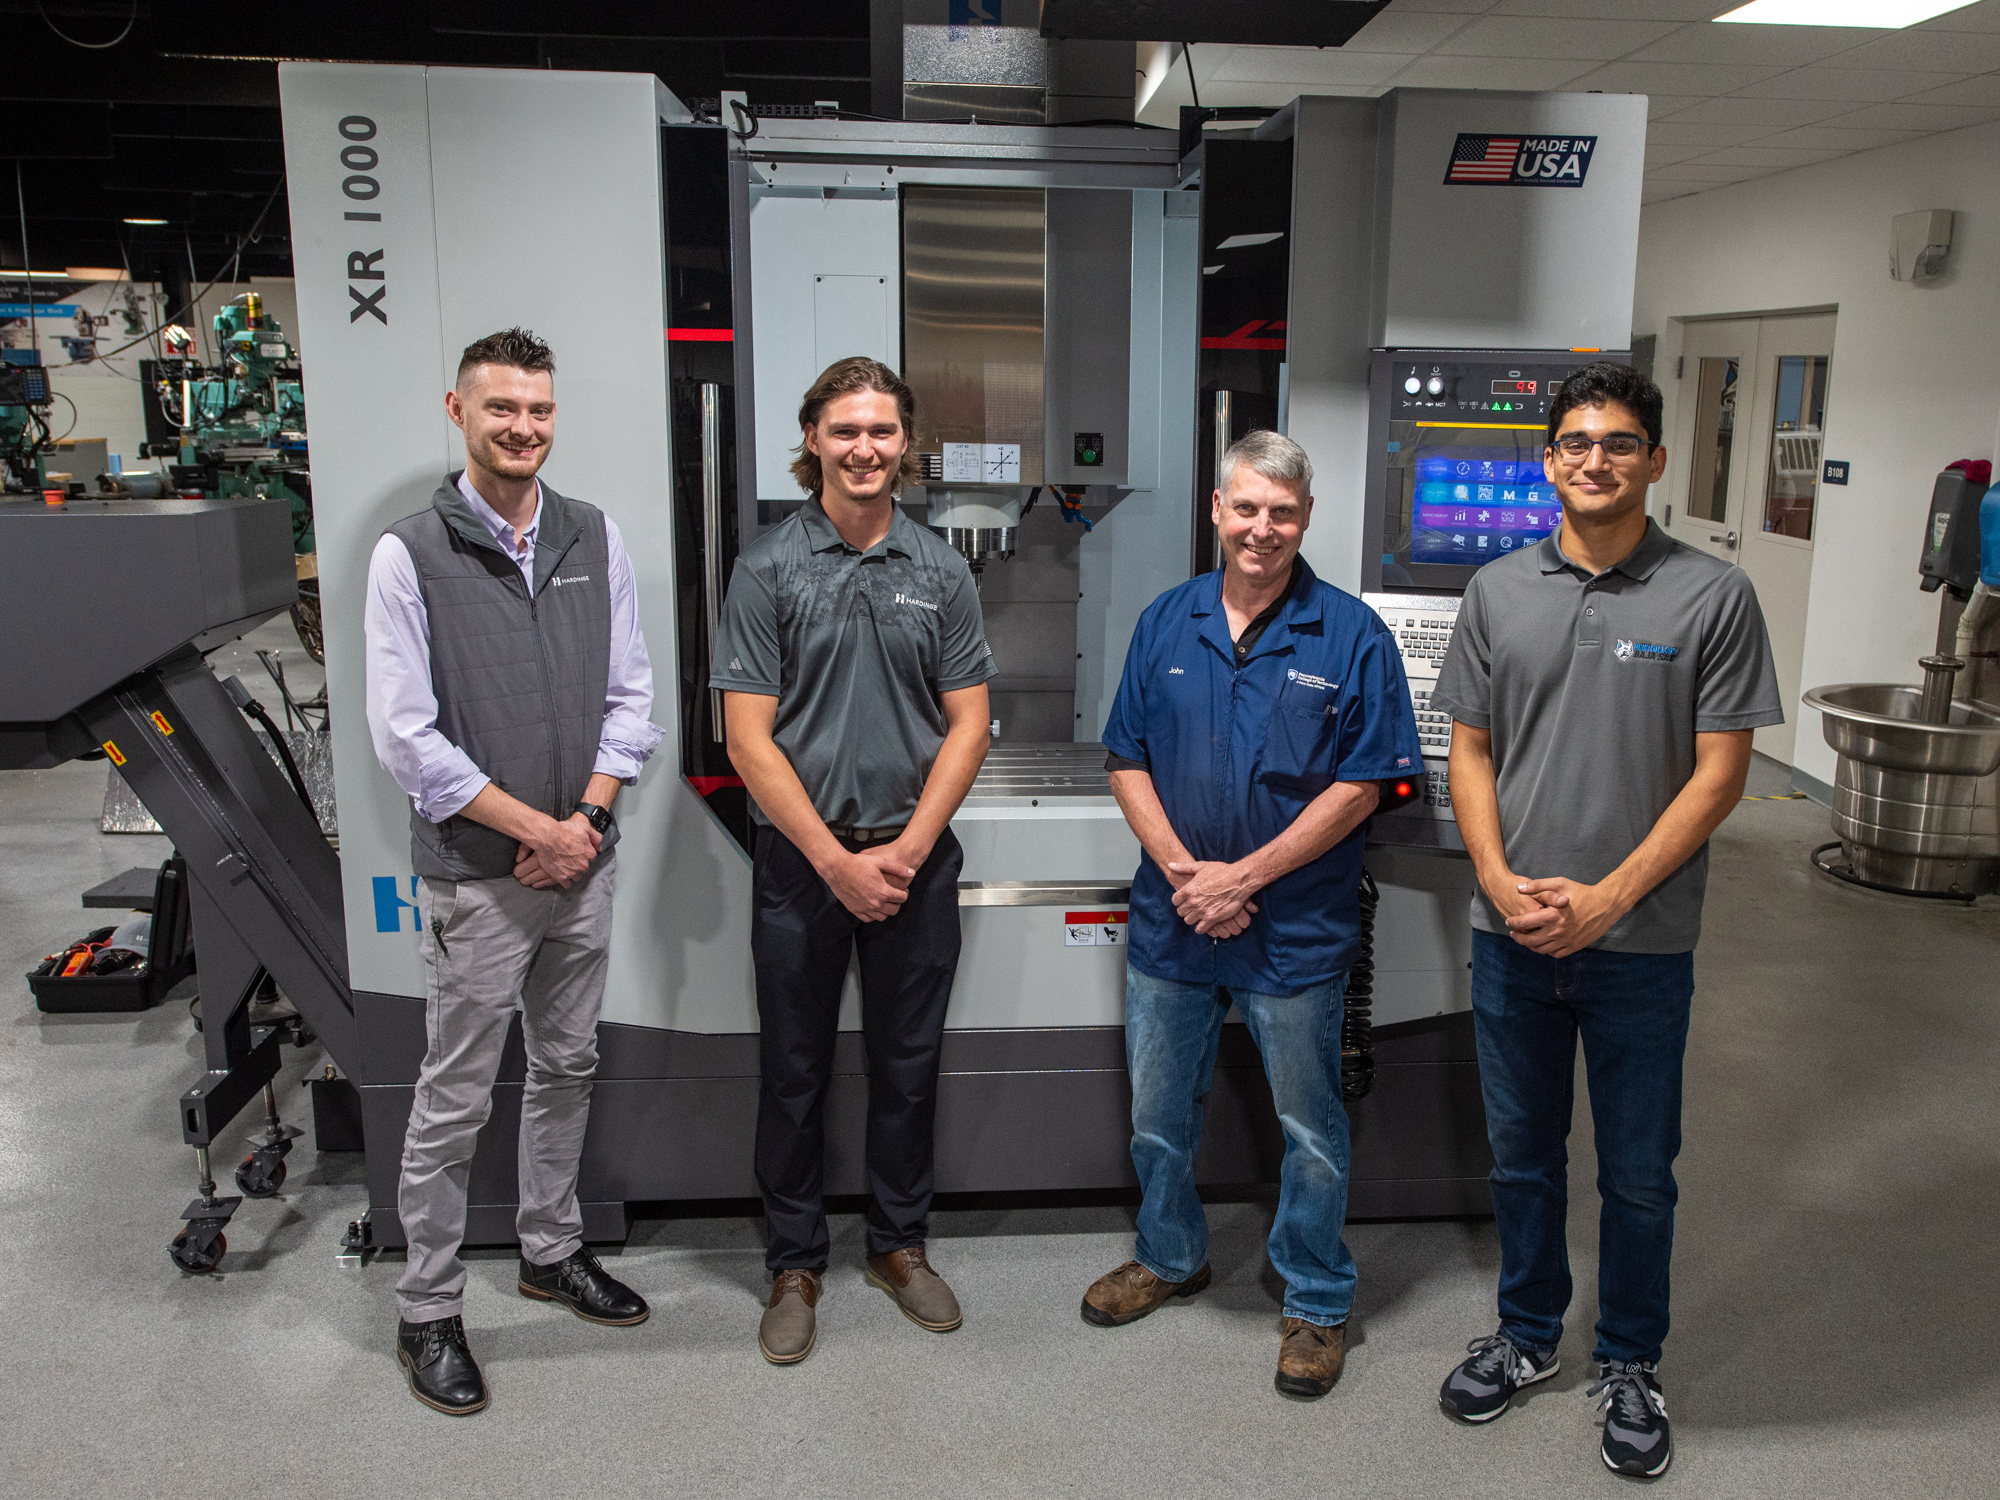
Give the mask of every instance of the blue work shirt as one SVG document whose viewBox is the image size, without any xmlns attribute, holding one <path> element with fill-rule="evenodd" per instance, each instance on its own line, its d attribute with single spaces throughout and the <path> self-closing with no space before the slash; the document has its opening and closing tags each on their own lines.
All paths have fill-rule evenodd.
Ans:
<svg viewBox="0 0 2000 1500">
<path fill-rule="evenodd" d="M 1312 800 L 1338 781 L 1368 782 L 1421 774 L 1421 746 L 1397 646 L 1384 621 L 1358 599 L 1317 579 L 1302 559 L 1284 604 L 1239 668 L 1221 593 L 1222 572 L 1211 572 L 1168 591 L 1150 605 L 1136 628 L 1104 736 L 1107 751 L 1147 766 L 1171 826 L 1195 859 L 1239 860 L 1284 832 Z M 1156 978 L 1290 996 L 1345 971 L 1357 955 L 1365 822 L 1325 854 L 1271 883 L 1252 898 L 1259 909 L 1241 935 L 1220 941 L 1198 934 L 1172 906 L 1173 886 L 1150 856 L 1143 856 L 1132 887 L 1128 957 L 1135 969 Z"/>
</svg>

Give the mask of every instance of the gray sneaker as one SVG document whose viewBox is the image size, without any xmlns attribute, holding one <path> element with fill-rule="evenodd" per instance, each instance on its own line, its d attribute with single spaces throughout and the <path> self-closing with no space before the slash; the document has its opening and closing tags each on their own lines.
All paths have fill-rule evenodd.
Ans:
<svg viewBox="0 0 2000 1500">
<path fill-rule="evenodd" d="M 1650 1479 L 1666 1472 L 1672 1459 L 1669 1419 L 1655 1363 L 1632 1362 L 1598 1364 L 1599 1379 L 1585 1393 L 1590 1397 L 1602 1396 L 1603 1428 L 1600 1452 L 1606 1467 L 1619 1474 Z"/>
<path fill-rule="evenodd" d="M 950 1288 L 929 1265 L 922 1244 L 867 1257 L 867 1281 L 890 1294 L 907 1319 L 932 1332 L 955 1331 L 962 1323 L 962 1311 Z"/>
<path fill-rule="evenodd" d="M 1446 1413 L 1464 1422 L 1481 1425 L 1504 1414 L 1517 1390 L 1555 1376 L 1560 1368 L 1556 1351 L 1530 1351 L 1512 1343 L 1502 1332 L 1468 1344 L 1469 1356 L 1452 1371 L 1440 1388 L 1440 1405 Z"/>
<path fill-rule="evenodd" d="M 773 1364 L 786 1365 L 803 1361 L 813 1350 L 816 1343 L 816 1305 L 821 1296 L 822 1280 L 820 1271 L 789 1269 L 775 1274 L 767 1307 L 760 1323 L 758 1342 L 763 1357 Z"/>
</svg>

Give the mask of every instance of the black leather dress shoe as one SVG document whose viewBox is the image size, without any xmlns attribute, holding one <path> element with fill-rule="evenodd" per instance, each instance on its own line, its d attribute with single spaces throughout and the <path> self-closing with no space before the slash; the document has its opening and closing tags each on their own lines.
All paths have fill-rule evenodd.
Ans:
<svg viewBox="0 0 2000 1500">
<path fill-rule="evenodd" d="M 411 1392 L 421 1402 L 438 1411 L 459 1417 L 481 1411 L 489 1404 L 487 1391 L 480 1371 L 469 1350 L 461 1316 L 454 1315 L 443 1319 L 420 1323 L 398 1320 L 398 1360 L 408 1373 Z"/>
<path fill-rule="evenodd" d="M 588 1247 L 581 1247 L 563 1260 L 543 1267 L 521 1257 L 518 1290 L 526 1297 L 559 1303 L 585 1321 L 608 1326 L 630 1326 L 642 1323 L 651 1315 L 648 1305 L 638 1294 L 608 1274 Z"/>
</svg>

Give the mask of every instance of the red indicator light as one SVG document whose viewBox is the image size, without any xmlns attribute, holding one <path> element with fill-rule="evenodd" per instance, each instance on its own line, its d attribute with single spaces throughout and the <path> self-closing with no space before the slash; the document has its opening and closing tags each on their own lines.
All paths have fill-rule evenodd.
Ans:
<svg viewBox="0 0 2000 1500">
<path fill-rule="evenodd" d="M 1396 790 L 1396 795 L 1400 797 L 1406 797 L 1410 795 L 1412 790 L 1412 786 L 1409 782 L 1405 781 L 1397 783 Z"/>
</svg>

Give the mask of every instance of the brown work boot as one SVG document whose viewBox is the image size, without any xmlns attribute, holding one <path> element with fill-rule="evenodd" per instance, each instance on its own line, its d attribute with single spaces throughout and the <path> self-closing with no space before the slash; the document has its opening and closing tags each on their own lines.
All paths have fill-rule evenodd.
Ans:
<svg viewBox="0 0 2000 1500">
<path fill-rule="evenodd" d="M 1081 1315 L 1086 1322 L 1103 1327 L 1121 1326 L 1148 1315 L 1171 1298 L 1192 1296 L 1206 1288 L 1211 1282 L 1211 1267 L 1206 1263 L 1184 1282 L 1164 1281 L 1134 1260 L 1125 1263 L 1092 1284 L 1082 1300 Z"/>
<path fill-rule="evenodd" d="M 962 1325 L 962 1313 L 953 1292 L 928 1263 L 923 1245 L 915 1245 L 867 1257 L 867 1281 L 890 1294 L 906 1317 L 924 1329 L 936 1332 L 953 1331 Z"/>
<path fill-rule="evenodd" d="M 1281 1345 L 1275 1384 L 1278 1393 L 1302 1399 L 1317 1399 L 1328 1393 L 1339 1378 L 1344 1364 L 1345 1346 L 1345 1322 L 1330 1326 L 1321 1326 L 1300 1318 L 1285 1317 L 1282 1324 Z"/>
<path fill-rule="evenodd" d="M 789 1268 L 775 1274 L 767 1307 L 761 1321 L 758 1339 L 760 1352 L 771 1364 L 786 1365 L 802 1361 L 812 1352 L 816 1342 L 816 1317 L 814 1309 L 822 1291 L 821 1272 Z"/>
</svg>

